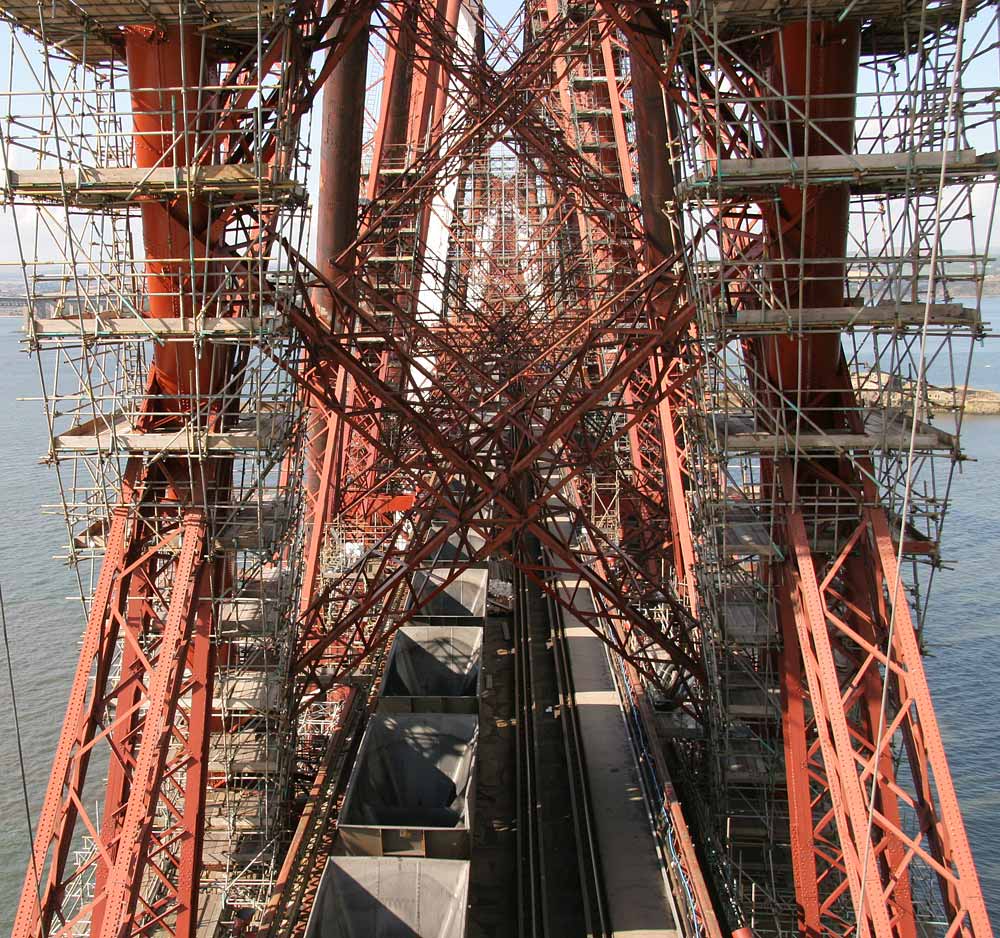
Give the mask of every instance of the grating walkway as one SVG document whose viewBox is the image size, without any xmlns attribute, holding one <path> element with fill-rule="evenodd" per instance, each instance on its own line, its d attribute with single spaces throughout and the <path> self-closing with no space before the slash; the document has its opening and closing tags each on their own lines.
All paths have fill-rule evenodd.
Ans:
<svg viewBox="0 0 1000 938">
<path fill-rule="evenodd" d="M 564 627 L 574 686 L 574 697 L 583 740 L 587 774 L 595 819 L 607 900 L 614 935 L 623 938 L 670 938 L 679 934 L 656 847 L 617 692 L 612 679 L 603 643 L 590 629 L 568 612 L 563 612 Z M 595 609 L 589 588 L 569 580 L 559 582 L 560 591 L 580 611 Z"/>
</svg>

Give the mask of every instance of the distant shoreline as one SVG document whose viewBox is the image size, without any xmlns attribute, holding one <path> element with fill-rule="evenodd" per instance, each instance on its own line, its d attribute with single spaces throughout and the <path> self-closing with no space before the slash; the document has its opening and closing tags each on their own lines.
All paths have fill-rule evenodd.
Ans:
<svg viewBox="0 0 1000 938">
<path fill-rule="evenodd" d="M 966 389 L 966 397 L 964 411 L 965 415 L 1000 416 L 1000 392 L 983 389 L 977 389 L 969 385 Z M 940 393 L 934 388 L 929 388 L 929 396 L 931 405 L 946 406 L 950 401 L 950 392 Z M 1000 282 L 995 283 L 987 283 L 984 295 L 996 295 L 1000 295 Z M 24 320 L 24 314 L 0 312 L 0 320 Z M 993 294 L 991 287 L 998 292 Z M 963 298 L 956 294 L 955 299 Z"/>
</svg>

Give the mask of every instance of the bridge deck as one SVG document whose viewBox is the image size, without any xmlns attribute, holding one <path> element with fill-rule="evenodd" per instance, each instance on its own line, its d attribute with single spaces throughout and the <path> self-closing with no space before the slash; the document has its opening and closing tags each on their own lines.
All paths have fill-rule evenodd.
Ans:
<svg viewBox="0 0 1000 938">
<path fill-rule="evenodd" d="M 573 676 L 575 701 L 584 744 L 587 773 L 595 815 L 605 890 L 614 934 L 631 938 L 673 938 L 678 932 L 626 726 L 603 642 L 575 616 L 564 612 L 564 629 Z M 590 588 L 571 580 L 559 581 L 560 592 L 584 613 L 595 609 Z"/>
</svg>

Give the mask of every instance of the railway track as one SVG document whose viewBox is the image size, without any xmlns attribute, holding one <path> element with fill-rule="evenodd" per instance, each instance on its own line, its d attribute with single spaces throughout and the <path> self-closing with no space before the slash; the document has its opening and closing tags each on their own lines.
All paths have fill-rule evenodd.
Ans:
<svg viewBox="0 0 1000 938">
<path fill-rule="evenodd" d="M 560 616 L 522 571 L 514 576 L 512 634 L 515 658 L 515 680 L 517 809 L 516 813 L 517 851 L 518 938 L 561 938 L 575 935 L 611 936 L 599 850 L 596 842 L 593 809 L 587 785 L 582 741 L 573 701 L 573 679 Z M 538 544 L 528 541 L 521 548 L 530 563 L 539 560 Z"/>
</svg>

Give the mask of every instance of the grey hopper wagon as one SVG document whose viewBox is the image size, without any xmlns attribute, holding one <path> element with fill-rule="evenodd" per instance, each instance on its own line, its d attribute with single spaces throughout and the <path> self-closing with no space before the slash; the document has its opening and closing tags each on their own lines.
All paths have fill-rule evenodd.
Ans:
<svg viewBox="0 0 1000 938">
<path fill-rule="evenodd" d="M 478 718 L 472 714 L 376 714 L 368 725 L 349 784 L 339 822 L 340 844 L 344 854 L 355 856 L 421 856 L 452 859 L 469 859 Z"/>
<path fill-rule="evenodd" d="M 413 579 L 414 602 L 419 608 L 413 613 L 413 622 L 437 626 L 452 625 L 484 625 L 487 601 L 488 570 L 485 565 L 469 567 L 460 572 L 451 579 L 455 568 L 451 565 L 439 565 L 414 572 Z"/>
<path fill-rule="evenodd" d="M 399 630 L 394 639 L 380 690 L 378 709 L 382 712 L 418 712 L 477 713 L 482 651 L 482 628 L 469 626 L 438 626 L 410 625 Z"/>
<path fill-rule="evenodd" d="M 307 925 L 306 938 L 461 938 L 465 935 L 469 871 L 469 861 L 416 858 L 366 857 L 333 857 L 327 862 Z"/>
</svg>

